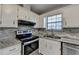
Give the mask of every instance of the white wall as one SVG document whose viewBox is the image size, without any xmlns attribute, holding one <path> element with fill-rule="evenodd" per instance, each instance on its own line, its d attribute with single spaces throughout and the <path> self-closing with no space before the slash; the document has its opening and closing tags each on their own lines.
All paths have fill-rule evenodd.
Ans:
<svg viewBox="0 0 79 59">
<path fill-rule="evenodd" d="M 70 6 L 62 7 L 63 8 L 57 9 L 58 10 L 51 11 L 42 15 L 40 15 L 40 26 L 43 27 L 43 18 L 44 16 L 50 16 L 50 15 L 53 15 L 58 13 L 62 13 L 63 14 L 63 22 L 64 22 L 64 20 L 68 20 L 68 22 L 72 23 L 71 20 L 73 21 L 73 23 L 77 20 L 78 21 L 79 18 L 79 5 L 76 5 L 76 4 L 75 5 L 69 5 Z M 75 18 L 76 18 L 76 19 Z M 69 21 L 70 20 L 70 21 Z M 79 22 L 78 22 L 79 23 Z"/>
</svg>

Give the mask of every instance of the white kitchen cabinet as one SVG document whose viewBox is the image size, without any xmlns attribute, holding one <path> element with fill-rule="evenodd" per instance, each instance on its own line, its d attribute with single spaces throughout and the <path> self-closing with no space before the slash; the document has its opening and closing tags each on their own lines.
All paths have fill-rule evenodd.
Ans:
<svg viewBox="0 0 79 59">
<path fill-rule="evenodd" d="M 46 55 L 61 55 L 61 42 L 55 41 L 52 40 L 52 41 L 48 39 L 42 38 L 40 38 L 39 41 L 39 53 Z"/>
<path fill-rule="evenodd" d="M 17 17 L 19 21 L 19 19 L 22 20 L 27 20 L 28 18 L 27 17 L 28 13 L 27 15 L 27 10 L 24 8 L 20 6 L 18 6 L 18 16 Z"/>
<path fill-rule="evenodd" d="M 61 43 L 56 41 L 47 40 L 47 55 L 61 55 Z"/>
<path fill-rule="evenodd" d="M 26 9 L 20 6 L 18 6 L 18 16 L 17 16 L 19 21 L 20 18 L 20 20 L 24 20 L 31 21 L 33 22 L 35 17 L 35 15 L 34 17 L 32 11 Z"/>
<path fill-rule="evenodd" d="M 28 10 L 28 14 L 27 19 L 28 17 L 28 21 L 35 22 L 36 22 L 36 17 L 32 11 Z"/>
<path fill-rule="evenodd" d="M 46 39 L 43 38 L 39 38 L 39 53 L 44 54 L 48 53 L 47 52 L 47 43 Z"/>
<path fill-rule="evenodd" d="M 17 5 L 13 5 L 9 4 L 11 5 L 6 4 L 8 5 L 3 4 L 1 9 L 3 10 L 1 10 L 2 14 L 1 19 L 2 17 L 2 23 L 1 21 L 2 26 L 0 27 L 17 27 Z"/>
<path fill-rule="evenodd" d="M 68 7 L 63 9 L 63 20 L 64 24 L 63 22 L 63 27 L 79 27 L 79 5 L 70 5 L 72 6 L 68 6 Z"/>
<path fill-rule="evenodd" d="M 0 27 L 2 27 L 2 17 L 1 19 L 2 15 L 1 17 L 2 12 L 1 11 L 1 7 L 2 7 L 0 3 Z"/>
<path fill-rule="evenodd" d="M 32 21 L 31 18 L 32 14 L 31 16 L 31 11 L 29 9 L 27 13 L 28 13 L 27 19 L 28 21 Z"/>
<path fill-rule="evenodd" d="M 40 23 L 39 15 L 36 15 L 36 25 L 33 27 L 37 28 L 41 27 L 40 26 L 39 27 Z"/>
<path fill-rule="evenodd" d="M 15 52 L 17 53 L 8 54 L 11 55 L 21 55 L 21 52 L 17 51 Z"/>
<path fill-rule="evenodd" d="M 34 23 L 35 22 L 39 19 L 37 19 L 38 17 L 38 15 L 33 12 L 31 12 L 31 19 Z"/>
<path fill-rule="evenodd" d="M 18 21 L 20 19 L 21 20 L 25 20 L 33 22 L 37 23 L 36 24 L 34 27 L 39 27 L 39 15 L 38 15 L 35 13 L 22 7 L 20 6 L 18 6 L 18 17 L 17 15 Z"/>
<path fill-rule="evenodd" d="M 30 16 L 29 20 L 36 23 L 37 24 L 33 27 L 35 28 L 39 28 L 39 15 L 35 14 L 37 13 L 32 12 L 28 13 L 30 14 Z"/>
<path fill-rule="evenodd" d="M 20 43 L 6 48 L 0 49 L 0 55 L 21 55 L 21 44 Z"/>
</svg>

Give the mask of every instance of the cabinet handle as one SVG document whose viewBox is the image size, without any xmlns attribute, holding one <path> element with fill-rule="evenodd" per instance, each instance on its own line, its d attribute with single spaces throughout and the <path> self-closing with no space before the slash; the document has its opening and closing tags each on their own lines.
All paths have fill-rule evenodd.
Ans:
<svg viewBox="0 0 79 59">
<path fill-rule="evenodd" d="M 61 51 L 61 47 L 59 50 Z"/>
<path fill-rule="evenodd" d="M 12 51 L 16 49 L 17 48 L 14 48 L 10 50 L 8 51 Z"/>
<path fill-rule="evenodd" d="M 17 17 L 18 19 L 18 16 Z"/>
<path fill-rule="evenodd" d="M 27 16 L 24 17 L 27 18 Z"/>
<path fill-rule="evenodd" d="M 67 25 L 66 19 L 65 21 L 65 25 Z"/>
<path fill-rule="evenodd" d="M 15 21 L 13 21 L 13 24 L 15 24 Z"/>
<path fill-rule="evenodd" d="M 2 24 L 2 21 L 0 21 L 0 24 Z"/>
<path fill-rule="evenodd" d="M 47 49 L 47 45 L 46 43 L 46 47 Z"/>
<path fill-rule="evenodd" d="M 64 23 L 64 25 L 67 25 L 67 23 L 65 19 L 63 17 Z"/>
</svg>

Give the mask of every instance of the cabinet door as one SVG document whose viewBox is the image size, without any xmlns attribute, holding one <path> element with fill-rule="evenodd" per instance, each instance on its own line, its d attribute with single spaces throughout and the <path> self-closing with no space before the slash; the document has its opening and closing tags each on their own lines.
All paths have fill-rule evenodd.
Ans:
<svg viewBox="0 0 79 59">
<path fill-rule="evenodd" d="M 40 38 L 39 41 L 39 53 L 44 54 L 48 53 L 47 52 L 46 50 L 47 48 L 47 44 L 46 39 L 42 38 Z"/>
<path fill-rule="evenodd" d="M 32 22 L 36 22 L 36 17 L 35 13 L 31 12 L 31 20 Z"/>
<path fill-rule="evenodd" d="M 5 27 L 17 27 L 17 5 L 10 5 L 12 4 L 8 5 L 9 4 L 5 5 L 6 4 L 2 5 L 2 26 Z"/>
<path fill-rule="evenodd" d="M 47 40 L 47 55 L 61 55 L 61 43 L 56 41 Z"/>
<path fill-rule="evenodd" d="M 39 15 L 35 14 L 37 13 L 31 12 L 30 22 L 31 21 L 36 23 L 37 24 L 33 27 L 38 28 L 39 26 Z"/>
<path fill-rule="evenodd" d="M 15 51 L 14 53 L 8 55 L 21 55 L 21 52 L 19 51 Z"/>
<path fill-rule="evenodd" d="M 36 17 L 36 25 L 33 27 L 37 28 L 41 27 L 39 26 L 40 24 L 39 16 L 38 14 Z"/>
<path fill-rule="evenodd" d="M 63 16 L 65 25 L 62 27 L 79 27 L 79 5 L 72 5 L 68 7 L 63 10 Z"/>
<path fill-rule="evenodd" d="M 0 5 L 0 27 L 2 27 L 2 20 L 1 13 L 2 15 L 1 7 L 1 3 Z"/>
<path fill-rule="evenodd" d="M 18 21 L 19 19 L 22 20 L 26 20 L 27 18 L 27 10 L 25 8 L 18 6 Z"/>
<path fill-rule="evenodd" d="M 28 10 L 27 15 L 28 13 L 27 19 L 28 21 L 32 21 L 32 18 L 31 11 Z"/>
</svg>

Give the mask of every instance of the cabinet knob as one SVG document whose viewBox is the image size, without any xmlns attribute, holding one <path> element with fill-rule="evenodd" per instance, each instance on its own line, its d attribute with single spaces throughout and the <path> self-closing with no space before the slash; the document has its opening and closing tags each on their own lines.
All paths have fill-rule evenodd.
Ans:
<svg viewBox="0 0 79 59">
<path fill-rule="evenodd" d="M 67 25 L 67 22 L 65 20 L 65 25 Z"/>
<path fill-rule="evenodd" d="M 25 17 L 26 19 L 26 16 Z"/>
<path fill-rule="evenodd" d="M 2 24 L 2 21 L 0 21 L 0 24 Z"/>
<path fill-rule="evenodd" d="M 13 21 L 13 24 L 15 24 L 15 21 Z"/>
<path fill-rule="evenodd" d="M 12 51 L 16 49 L 17 48 L 14 48 L 10 50 L 8 51 Z"/>
<path fill-rule="evenodd" d="M 66 19 L 64 18 L 63 17 L 64 22 L 63 22 L 66 27 L 67 24 Z"/>
<path fill-rule="evenodd" d="M 18 16 L 17 17 L 18 19 Z"/>
</svg>

